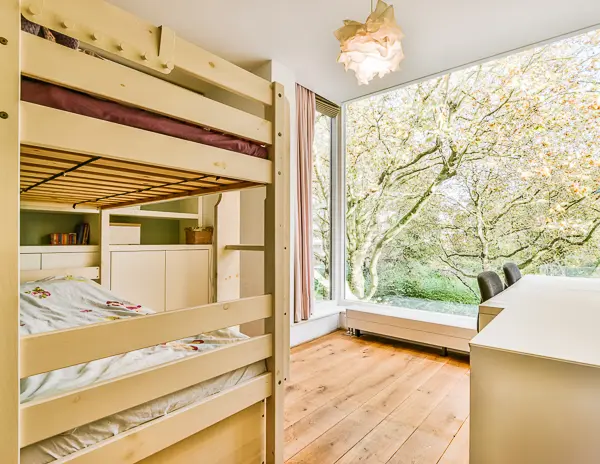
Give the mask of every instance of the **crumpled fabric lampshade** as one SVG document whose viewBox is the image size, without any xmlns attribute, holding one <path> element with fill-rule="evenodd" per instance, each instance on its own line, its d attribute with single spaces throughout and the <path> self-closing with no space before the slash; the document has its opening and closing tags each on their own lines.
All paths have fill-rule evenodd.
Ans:
<svg viewBox="0 0 600 464">
<path fill-rule="evenodd" d="M 396 22 L 393 7 L 379 0 L 375 9 L 369 16 L 364 24 L 350 20 L 345 20 L 343 26 L 334 33 L 339 42 L 341 51 L 337 61 L 344 64 L 346 70 L 353 70 L 360 85 L 367 84 L 377 75 L 382 77 L 391 72 L 398 70 L 400 63 L 404 57 L 401 42 L 403 35 L 402 31 Z"/>
</svg>

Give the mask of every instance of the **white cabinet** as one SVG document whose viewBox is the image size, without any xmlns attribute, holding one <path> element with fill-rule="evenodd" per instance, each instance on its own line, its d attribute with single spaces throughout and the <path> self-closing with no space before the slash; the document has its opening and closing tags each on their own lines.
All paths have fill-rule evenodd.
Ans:
<svg viewBox="0 0 600 464">
<path fill-rule="evenodd" d="M 41 253 L 26 254 L 21 252 L 20 259 L 20 270 L 41 270 Z"/>
<path fill-rule="evenodd" d="M 167 310 L 181 309 L 209 303 L 209 290 L 210 252 L 207 250 L 184 250 L 180 251 L 166 251 L 166 306 Z"/>
<path fill-rule="evenodd" d="M 158 249 L 158 246 L 141 246 L 130 251 L 123 251 L 128 247 L 115 247 L 118 251 L 111 251 L 111 289 L 114 293 L 135 303 L 142 304 L 156 311 L 175 310 L 210 303 L 211 250 L 209 245 L 203 248 L 191 246 L 173 246 L 178 249 Z"/>
<path fill-rule="evenodd" d="M 111 291 L 134 303 L 146 306 L 156 311 L 165 311 L 165 251 L 133 251 L 131 252 L 111 252 Z"/>
<path fill-rule="evenodd" d="M 60 269 L 71 269 L 100 266 L 100 256 L 98 246 L 62 246 L 58 245 L 56 246 L 20 246 L 20 264 L 21 270 L 57 270 L 57 275 L 60 275 Z"/>
<path fill-rule="evenodd" d="M 79 253 L 73 252 L 75 253 L 43 253 L 41 256 L 41 269 L 56 269 L 75 268 L 97 266 L 99 263 L 99 254 L 96 252 L 91 252 Z"/>
</svg>

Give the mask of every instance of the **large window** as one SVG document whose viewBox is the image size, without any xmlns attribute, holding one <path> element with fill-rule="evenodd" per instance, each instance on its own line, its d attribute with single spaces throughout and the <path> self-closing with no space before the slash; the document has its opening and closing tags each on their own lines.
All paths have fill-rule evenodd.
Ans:
<svg viewBox="0 0 600 464">
<path fill-rule="evenodd" d="M 324 114 L 317 112 L 315 124 L 315 130 L 313 148 L 313 169 L 312 194 L 313 220 L 313 264 L 315 297 L 317 301 L 331 299 L 331 232 L 332 228 L 331 211 L 331 171 L 332 145 L 332 130 L 333 122 L 332 118 Z"/>
<path fill-rule="evenodd" d="M 483 270 L 500 271 L 503 263 L 513 261 L 526 273 L 578 276 L 600 276 L 600 203 L 597 192 L 600 182 L 600 31 L 594 31 L 347 104 L 346 109 L 346 298 L 426 310 L 475 316 L 479 297 L 475 276 Z"/>
</svg>

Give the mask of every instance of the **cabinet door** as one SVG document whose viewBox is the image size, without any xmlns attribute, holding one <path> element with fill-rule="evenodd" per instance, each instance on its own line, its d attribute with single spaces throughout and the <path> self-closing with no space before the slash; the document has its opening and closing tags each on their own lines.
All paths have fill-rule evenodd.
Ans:
<svg viewBox="0 0 600 464">
<path fill-rule="evenodd" d="M 23 252 L 20 256 L 20 270 L 41 270 L 41 254 L 23 254 Z"/>
<path fill-rule="evenodd" d="M 209 302 L 209 291 L 210 285 L 209 281 L 210 271 L 210 250 L 183 250 L 179 251 L 166 251 L 166 310 L 172 310 L 186 308 L 210 303 Z"/>
<path fill-rule="evenodd" d="M 124 252 L 111 252 L 111 291 L 134 303 L 146 306 L 156 311 L 165 311 L 165 251 L 128 251 Z"/>
</svg>

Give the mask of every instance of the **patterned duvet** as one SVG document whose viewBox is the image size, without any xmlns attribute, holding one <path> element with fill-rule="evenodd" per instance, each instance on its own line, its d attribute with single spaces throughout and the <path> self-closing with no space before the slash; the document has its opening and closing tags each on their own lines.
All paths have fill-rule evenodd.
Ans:
<svg viewBox="0 0 600 464">
<path fill-rule="evenodd" d="M 26 335 L 102 322 L 153 314 L 152 310 L 121 299 L 92 281 L 68 276 L 21 284 L 20 317 L 20 334 Z M 21 463 L 26 464 L 43 464 L 48 463 L 193 403 L 265 372 L 265 362 L 258 362 L 172 394 L 168 395 L 85 425 L 21 449 Z M 215 349 L 224 344 L 233 343 L 248 338 L 238 331 L 230 328 L 191 337 L 185 339 L 47 373 L 37 375 L 21 380 L 21 403 L 52 396 L 167 362 Z"/>
</svg>

